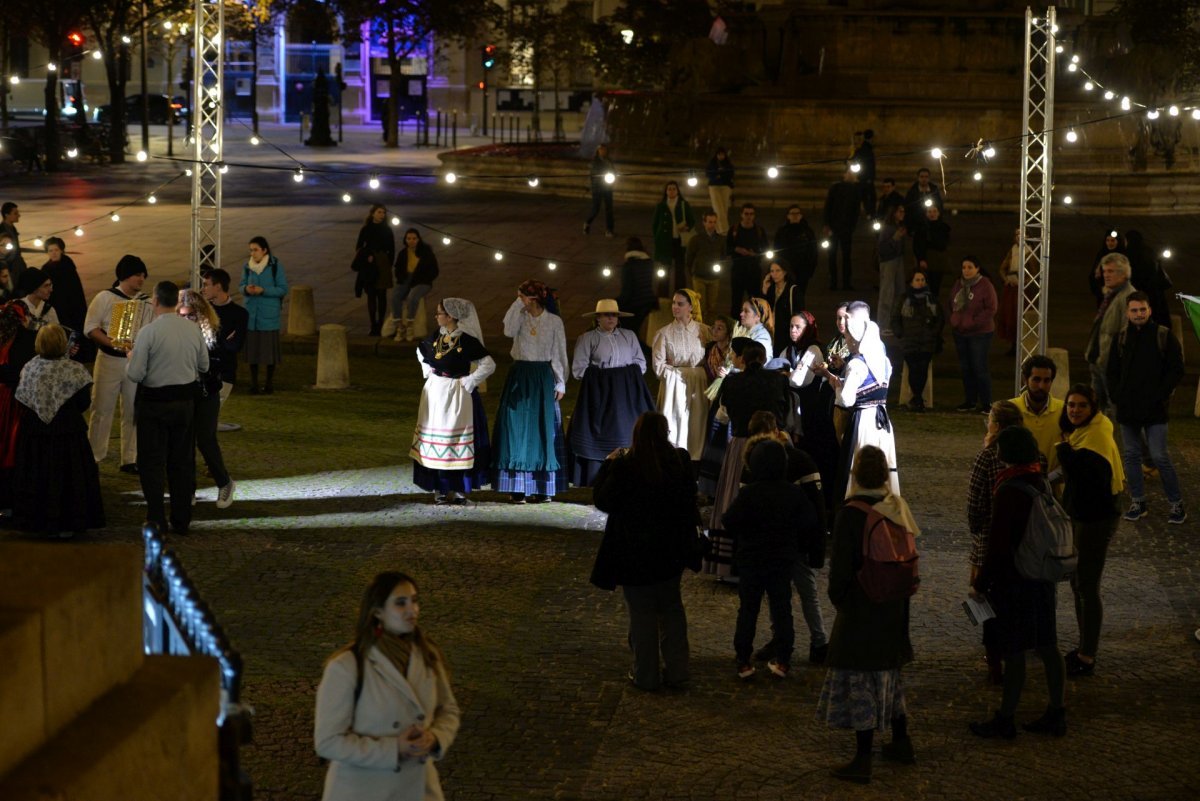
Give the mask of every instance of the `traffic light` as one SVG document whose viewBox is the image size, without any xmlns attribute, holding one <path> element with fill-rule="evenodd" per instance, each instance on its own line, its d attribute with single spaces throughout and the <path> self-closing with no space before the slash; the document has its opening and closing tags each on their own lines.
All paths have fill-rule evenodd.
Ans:
<svg viewBox="0 0 1200 801">
<path fill-rule="evenodd" d="M 493 44 L 487 44 L 481 48 L 481 53 L 482 65 L 485 70 L 489 70 L 493 69 L 496 63 L 497 51 L 497 47 Z"/>
<path fill-rule="evenodd" d="M 82 57 L 83 53 L 83 49 L 86 42 L 85 36 L 81 33 L 77 31 L 71 31 L 66 38 L 67 40 L 64 49 L 64 56 L 69 59 Z"/>
</svg>

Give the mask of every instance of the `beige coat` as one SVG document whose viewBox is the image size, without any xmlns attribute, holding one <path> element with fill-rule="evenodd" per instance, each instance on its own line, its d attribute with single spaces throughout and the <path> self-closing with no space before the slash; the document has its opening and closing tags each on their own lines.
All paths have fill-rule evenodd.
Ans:
<svg viewBox="0 0 1200 801">
<path fill-rule="evenodd" d="M 353 702 L 357 671 L 353 652 L 344 652 L 328 663 L 317 691 L 314 733 L 317 754 L 329 760 L 322 801 L 442 801 L 443 795 L 434 761 L 443 757 L 453 742 L 460 724 L 459 710 L 444 670 L 429 671 L 418 649 L 413 650 L 407 677 L 402 677 L 396 667 L 374 646 L 365 657 L 362 690 L 356 706 Z M 400 737 L 413 723 L 421 723 L 436 735 L 439 747 L 423 764 L 415 760 L 398 758 Z"/>
</svg>

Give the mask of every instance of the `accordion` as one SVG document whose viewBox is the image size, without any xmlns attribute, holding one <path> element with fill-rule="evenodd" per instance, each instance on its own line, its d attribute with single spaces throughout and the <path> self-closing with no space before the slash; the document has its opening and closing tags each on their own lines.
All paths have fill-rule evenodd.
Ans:
<svg viewBox="0 0 1200 801">
<path fill-rule="evenodd" d="M 128 348 L 132 346 L 140 329 L 153 320 L 153 309 L 148 301 L 135 299 L 126 301 L 118 301 L 113 306 L 107 332 L 115 347 Z"/>
</svg>

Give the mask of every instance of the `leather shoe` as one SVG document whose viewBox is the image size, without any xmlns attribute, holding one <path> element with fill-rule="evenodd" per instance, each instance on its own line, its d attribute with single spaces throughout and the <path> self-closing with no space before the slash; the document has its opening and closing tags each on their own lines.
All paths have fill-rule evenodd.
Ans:
<svg viewBox="0 0 1200 801">
<path fill-rule="evenodd" d="M 135 475 L 139 474 L 139 470 L 136 463 L 128 463 L 120 466 L 119 471 L 123 473 Z"/>
</svg>

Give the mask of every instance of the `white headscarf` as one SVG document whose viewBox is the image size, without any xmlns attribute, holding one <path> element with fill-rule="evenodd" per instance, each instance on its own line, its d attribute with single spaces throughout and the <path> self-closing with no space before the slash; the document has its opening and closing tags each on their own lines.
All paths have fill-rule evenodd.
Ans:
<svg viewBox="0 0 1200 801">
<path fill-rule="evenodd" d="M 481 343 L 485 344 L 476 310 L 472 302 L 462 298 L 448 297 L 441 300 L 441 305 L 450 316 L 456 320 L 458 329 L 471 336 Z"/>
<path fill-rule="evenodd" d="M 890 380 L 891 364 L 881 339 L 878 324 L 866 317 L 854 313 L 848 320 L 846 328 L 848 338 L 854 342 L 858 353 L 862 355 L 871 373 L 877 381 L 886 382 Z"/>
</svg>

